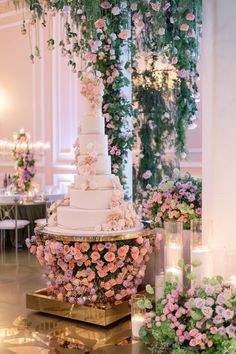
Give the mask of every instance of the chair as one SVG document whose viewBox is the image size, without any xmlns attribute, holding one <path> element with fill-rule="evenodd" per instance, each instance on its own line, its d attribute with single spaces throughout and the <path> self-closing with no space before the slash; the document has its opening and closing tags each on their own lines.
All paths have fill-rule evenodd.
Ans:
<svg viewBox="0 0 236 354">
<path fill-rule="evenodd" d="M 1 217 L 0 226 L 1 244 L 1 249 L 5 250 L 5 245 L 6 231 L 11 231 L 15 230 L 15 242 L 16 254 L 18 250 L 18 230 L 23 229 L 27 226 L 28 233 L 28 237 L 30 237 L 30 221 L 26 220 L 18 220 L 18 205 L 19 201 L 18 199 L 14 199 L 14 204 L 1 204 L 0 207 L 0 219 Z"/>
</svg>

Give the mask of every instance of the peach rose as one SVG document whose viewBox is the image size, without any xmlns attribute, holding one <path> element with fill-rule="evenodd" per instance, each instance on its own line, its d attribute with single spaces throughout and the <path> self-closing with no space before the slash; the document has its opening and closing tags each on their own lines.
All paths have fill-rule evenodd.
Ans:
<svg viewBox="0 0 236 354">
<path fill-rule="evenodd" d="M 121 32 L 118 34 L 118 36 L 119 38 L 125 40 L 129 38 L 131 34 L 129 30 L 125 30 Z"/>
<path fill-rule="evenodd" d="M 93 251 L 95 252 L 92 252 L 91 257 L 92 261 L 95 262 L 100 259 L 100 255 L 97 251 Z"/>
<path fill-rule="evenodd" d="M 124 258 L 126 255 L 129 249 L 129 246 L 127 245 L 120 247 L 117 252 L 119 257 L 122 258 Z"/>
<path fill-rule="evenodd" d="M 109 291 L 105 292 L 105 296 L 109 298 L 110 297 L 114 296 L 114 291 L 112 290 L 107 290 Z"/>
<path fill-rule="evenodd" d="M 187 32 L 189 28 L 189 25 L 185 23 L 183 23 L 182 25 L 181 23 L 180 30 L 186 32 Z"/>
<path fill-rule="evenodd" d="M 194 14 L 192 13 L 188 13 L 185 18 L 189 21 L 193 21 L 195 18 Z"/>
<path fill-rule="evenodd" d="M 104 250 L 104 244 L 100 243 L 99 245 L 98 243 L 97 249 L 98 247 L 98 251 L 100 251 L 100 252 Z"/>
<path fill-rule="evenodd" d="M 138 247 L 134 246 L 133 246 L 131 250 L 131 256 L 135 261 L 137 259 L 139 255 L 139 251 Z"/>
<path fill-rule="evenodd" d="M 88 243 L 83 243 L 82 242 L 81 247 L 82 252 L 87 252 L 89 250 L 90 246 Z"/>
<path fill-rule="evenodd" d="M 95 23 L 95 27 L 98 28 L 104 28 L 106 25 L 106 20 L 99 18 L 101 19 L 98 19 Z"/>
<path fill-rule="evenodd" d="M 104 255 L 104 259 L 108 262 L 113 262 L 115 258 L 115 254 L 112 252 L 108 252 Z"/>
<path fill-rule="evenodd" d="M 102 278 L 106 276 L 107 276 L 107 274 L 104 270 L 100 270 L 99 272 L 98 270 L 98 274 L 100 278 Z"/>
</svg>

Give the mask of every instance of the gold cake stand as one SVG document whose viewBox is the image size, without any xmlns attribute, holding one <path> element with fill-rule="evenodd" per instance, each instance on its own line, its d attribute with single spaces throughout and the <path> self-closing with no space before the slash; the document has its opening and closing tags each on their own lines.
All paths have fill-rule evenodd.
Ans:
<svg viewBox="0 0 236 354">
<path fill-rule="evenodd" d="M 63 301 L 63 302 L 56 299 L 48 293 L 47 289 L 41 289 L 31 293 L 26 293 L 26 306 L 27 308 L 45 313 L 79 321 L 85 322 L 102 326 L 107 326 L 117 321 L 130 315 L 130 306 L 128 300 L 116 305 L 111 306 L 97 307 L 93 305 L 81 305 L 73 304 Z M 111 235 L 103 234 L 90 234 L 78 236 L 52 232 L 51 233 L 47 227 L 40 227 L 35 229 L 35 235 L 47 241 L 47 239 L 61 241 L 66 243 L 73 242 L 111 242 L 123 240 L 129 240 L 142 237 L 154 239 L 156 235 L 156 230 L 146 229 L 117 234 L 112 233 Z"/>
</svg>

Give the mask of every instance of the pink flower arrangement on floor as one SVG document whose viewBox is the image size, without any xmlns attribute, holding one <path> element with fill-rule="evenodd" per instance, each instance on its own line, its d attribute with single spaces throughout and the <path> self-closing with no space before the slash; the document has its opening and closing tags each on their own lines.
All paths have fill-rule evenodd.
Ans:
<svg viewBox="0 0 236 354">
<path fill-rule="evenodd" d="M 26 243 L 31 253 L 36 254 L 38 260 L 41 265 L 46 265 L 46 270 L 45 275 L 47 282 L 48 291 L 60 301 L 67 301 L 73 304 L 97 303 L 97 305 L 102 304 L 118 302 L 126 299 L 137 292 L 137 288 L 142 282 L 145 272 L 147 262 L 152 249 L 149 239 L 140 237 L 133 240 L 110 242 L 96 242 L 92 243 L 80 242 L 73 242 L 67 243 L 51 240 L 44 240 L 34 236 L 30 239 L 26 239 Z"/>
<path fill-rule="evenodd" d="M 26 133 L 22 128 L 19 133 L 14 136 L 14 140 L 13 157 L 15 161 L 15 166 L 16 172 L 13 176 L 13 181 L 17 192 L 27 192 L 31 189 L 32 180 L 35 175 L 36 171 L 34 153 L 30 146 L 30 135 Z"/>
<path fill-rule="evenodd" d="M 142 192 L 143 201 L 142 199 L 143 216 L 145 220 L 151 221 L 153 226 L 162 226 L 164 221 L 173 220 L 183 222 L 185 228 L 190 228 L 190 224 L 191 220 L 201 218 L 202 204 L 202 185 L 201 180 L 193 178 L 188 172 L 184 176 L 180 176 L 179 171 L 175 170 L 172 177 L 165 176 L 159 185 L 154 187 L 148 185 L 145 191 Z"/>
<path fill-rule="evenodd" d="M 156 311 L 147 312 L 146 317 L 146 326 L 140 330 L 141 338 L 153 348 L 158 348 L 161 353 L 183 354 L 192 353 L 200 353 L 202 352 L 212 354 L 235 353 L 236 345 L 236 289 L 232 288 L 224 282 L 220 276 L 213 279 L 209 279 L 186 292 L 182 289 L 171 283 L 167 282 L 164 297 L 156 302 Z M 229 350 L 230 347 L 234 349 Z"/>
</svg>

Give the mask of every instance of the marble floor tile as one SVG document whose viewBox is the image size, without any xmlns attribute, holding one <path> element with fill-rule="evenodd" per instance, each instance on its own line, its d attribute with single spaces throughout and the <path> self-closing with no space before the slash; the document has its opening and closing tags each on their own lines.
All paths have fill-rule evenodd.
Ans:
<svg viewBox="0 0 236 354">
<path fill-rule="evenodd" d="M 119 323 L 119 331 L 117 331 L 117 325 L 110 326 L 105 328 L 76 321 L 68 320 L 32 311 L 26 308 L 26 299 L 25 294 L 45 287 L 43 276 L 43 270 L 45 269 L 38 264 L 35 256 L 29 254 L 26 249 L 19 249 L 17 257 L 13 249 L 6 251 L 5 255 L 0 254 L 0 354 L 66 354 L 92 353 L 97 354 L 147 354 L 148 350 L 139 341 L 131 344 L 129 339 L 131 334 L 130 324 L 130 320 L 125 320 Z M 121 342 L 126 346 L 120 346 Z"/>
</svg>

